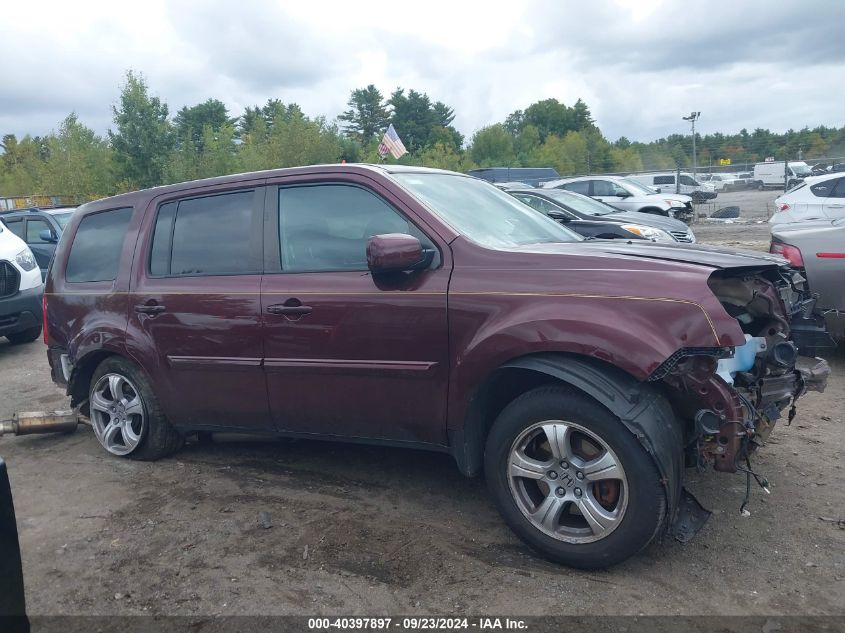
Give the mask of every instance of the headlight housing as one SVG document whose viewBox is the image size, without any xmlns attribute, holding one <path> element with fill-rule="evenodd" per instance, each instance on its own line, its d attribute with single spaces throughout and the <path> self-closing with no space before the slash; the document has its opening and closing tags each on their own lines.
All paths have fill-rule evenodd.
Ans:
<svg viewBox="0 0 845 633">
<path fill-rule="evenodd" d="M 30 249 L 26 248 L 18 253 L 15 257 L 16 262 L 24 271 L 28 272 L 34 269 L 38 265 Z"/>
<path fill-rule="evenodd" d="M 656 228 L 633 224 L 626 224 L 620 227 L 643 238 L 659 242 L 675 242 L 674 238 L 667 232 Z"/>
</svg>

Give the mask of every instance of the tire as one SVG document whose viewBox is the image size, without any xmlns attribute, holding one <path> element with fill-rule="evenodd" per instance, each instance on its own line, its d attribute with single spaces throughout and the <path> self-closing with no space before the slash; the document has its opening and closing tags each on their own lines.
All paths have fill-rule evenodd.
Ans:
<svg viewBox="0 0 845 633">
<path fill-rule="evenodd" d="M 39 325 L 20 332 L 8 334 L 5 335 L 11 344 L 21 344 L 33 342 L 41 336 L 43 326 Z"/>
<path fill-rule="evenodd" d="M 619 419 L 598 403 L 581 392 L 564 386 L 546 386 L 526 392 L 506 407 L 495 421 L 485 444 L 485 476 L 496 506 L 507 524 L 522 540 L 549 560 L 576 568 L 591 569 L 607 567 L 619 563 L 640 551 L 650 543 L 663 525 L 666 514 L 666 494 L 654 461 Z M 595 522 L 606 527 L 592 528 L 579 509 L 589 507 Z M 603 444 L 603 451 L 586 460 L 584 449 Z M 548 439 L 551 435 L 558 439 L 556 453 Z M 526 473 L 528 477 L 513 476 Z"/>
<path fill-rule="evenodd" d="M 180 449 L 184 443 L 184 437 L 173 428 L 164 415 L 147 377 L 137 364 L 117 356 L 112 356 L 102 361 L 93 374 L 89 390 L 90 419 L 98 441 L 111 454 L 146 461 L 153 461 L 169 455 Z M 118 392 L 116 398 L 113 389 Z"/>
<path fill-rule="evenodd" d="M 765 186 L 762 182 L 760 183 L 759 183 L 757 188 L 758 188 L 759 191 L 763 191 L 765 190 Z"/>
</svg>

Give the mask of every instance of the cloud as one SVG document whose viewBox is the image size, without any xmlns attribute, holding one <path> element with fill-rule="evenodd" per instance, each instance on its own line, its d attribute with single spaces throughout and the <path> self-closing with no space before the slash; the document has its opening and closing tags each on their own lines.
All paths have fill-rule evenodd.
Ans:
<svg viewBox="0 0 845 633">
<path fill-rule="evenodd" d="M 845 70 L 845 40 L 839 32 L 845 20 L 845 3 L 772 4 L 770 0 L 693 4 L 679 0 L 607 0 L 585 3 L 488 1 L 482 4 L 431 0 L 424 5 L 375 0 L 362 4 L 341 0 L 317 2 L 254 0 L 234 5 L 223 0 L 149 0 L 140 6 L 90 0 L 76 3 L 13 3 L 5 7 L 0 32 L 5 58 L 0 70 L 0 133 L 46 134 L 71 111 L 100 133 L 106 132 L 126 68 L 143 72 L 152 92 L 166 101 L 172 112 L 212 97 L 224 100 L 233 116 L 272 97 L 299 103 L 308 114 L 334 117 L 344 109 L 350 90 L 374 82 L 386 95 L 398 86 L 424 91 L 456 109 L 455 125 L 466 135 L 540 99 L 554 97 L 568 104 L 584 98 L 607 137 L 648 140 L 689 129 L 680 117 L 693 109 L 703 112 L 698 127 L 702 132 L 762 128 L 781 130 L 821 124 L 843 125 L 838 79 Z"/>
</svg>

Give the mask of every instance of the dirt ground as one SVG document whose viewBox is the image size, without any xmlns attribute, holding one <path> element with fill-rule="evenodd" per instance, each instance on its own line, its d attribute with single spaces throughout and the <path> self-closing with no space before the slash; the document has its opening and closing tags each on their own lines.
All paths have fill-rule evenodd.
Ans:
<svg viewBox="0 0 845 633">
<path fill-rule="evenodd" d="M 101 450 L 88 426 L 70 436 L 0 437 L 0 453 L 8 462 L 18 517 L 30 614 L 486 614 L 752 614 L 756 615 L 845 614 L 845 531 L 829 520 L 845 517 L 845 350 L 830 355 L 834 372 L 826 393 L 805 396 L 793 425 L 778 427 L 754 466 L 771 481 L 772 495 L 753 490 L 750 518 L 739 515 L 745 476 L 689 472 L 687 485 L 714 514 L 697 538 L 685 545 L 666 539 L 613 570 L 580 572 L 550 564 L 534 555 L 503 525 L 486 494 L 483 481 L 463 479 L 448 456 L 398 449 L 303 441 L 232 440 L 189 445 L 174 457 L 152 464 L 111 457 Z M 63 407 L 68 401 L 50 381 L 42 343 L 13 346 L 0 339 L 0 420 L 18 410 Z M 693 227 L 702 242 L 761 248 L 768 242 L 766 224 L 716 224 L 701 221 Z M 719 196 L 720 206 L 736 198 L 751 221 L 765 218 L 765 205 L 777 194 L 751 192 Z"/>
</svg>

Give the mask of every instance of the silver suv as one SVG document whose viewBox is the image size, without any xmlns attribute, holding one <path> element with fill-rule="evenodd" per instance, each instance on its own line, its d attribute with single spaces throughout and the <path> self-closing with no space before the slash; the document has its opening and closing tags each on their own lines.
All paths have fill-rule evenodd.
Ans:
<svg viewBox="0 0 845 633">
<path fill-rule="evenodd" d="M 616 176 L 585 176 L 581 177 L 565 178 L 543 183 L 543 188 L 552 188 L 563 189 L 592 197 L 624 211 L 634 211 L 666 216 L 676 218 L 688 223 L 693 219 L 692 199 L 688 196 L 677 194 L 659 193 L 641 184 L 627 178 Z"/>
</svg>

